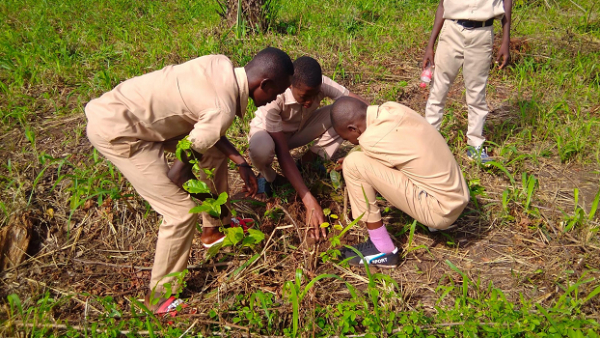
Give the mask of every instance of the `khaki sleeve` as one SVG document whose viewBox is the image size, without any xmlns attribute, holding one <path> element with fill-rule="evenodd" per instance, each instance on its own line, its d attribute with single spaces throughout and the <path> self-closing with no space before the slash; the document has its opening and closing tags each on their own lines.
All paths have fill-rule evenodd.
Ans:
<svg viewBox="0 0 600 338">
<path fill-rule="evenodd" d="M 189 139 L 192 143 L 192 148 L 199 153 L 203 154 L 217 142 L 226 132 L 229 127 L 226 122 L 227 121 L 222 110 L 218 109 L 204 110 L 200 115 L 200 118 L 189 135 Z"/>
<path fill-rule="evenodd" d="M 323 76 L 321 90 L 325 95 L 327 97 L 331 99 L 335 100 L 343 96 L 349 96 L 349 90 L 339 84 L 328 77 Z"/>
<path fill-rule="evenodd" d="M 283 95 L 278 95 L 275 100 L 265 105 L 260 107 L 259 110 L 263 110 L 265 118 L 265 128 L 267 132 L 279 132 L 283 131 L 282 120 L 281 114 L 283 110 L 284 106 L 284 100 Z"/>
</svg>

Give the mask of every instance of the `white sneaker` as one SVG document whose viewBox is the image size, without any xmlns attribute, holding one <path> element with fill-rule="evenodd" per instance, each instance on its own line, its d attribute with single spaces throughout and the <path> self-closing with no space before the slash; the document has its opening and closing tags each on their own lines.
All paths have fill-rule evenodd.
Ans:
<svg viewBox="0 0 600 338">
<path fill-rule="evenodd" d="M 487 153 L 485 148 L 481 146 L 476 147 L 472 147 L 470 146 L 467 150 L 467 156 L 472 160 L 480 160 L 481 164 L 485 164 L 489 162 L 494 161 L 493 160 Z"/>
</svg>

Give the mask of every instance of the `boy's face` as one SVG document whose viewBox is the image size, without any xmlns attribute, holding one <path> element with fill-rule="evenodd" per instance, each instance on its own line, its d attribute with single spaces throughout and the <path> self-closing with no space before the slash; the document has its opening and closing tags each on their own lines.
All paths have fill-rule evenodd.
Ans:
<svg viewBox="0 0 600 338">
<path fill-rule="evenodd" d="M 285 79 L 278 79 L 276 81 L 269 79 L 263 79 L 259 87 L 255 90 L 250 95 L 254 102 L 256 107 L 263 106 L 272 101 L 276 99 L 277 95 L 281 94 L 290 86 L 291 80 L 291 76 Z"/>
<path fill-rule="evenodd" d="M 316 87 L 309 87 L 301 83 L 296 84 L 290 87 L 293 96 L 296 101 L 305 108 L 311 107 L 314 102 L 317 98 L 320 91 L 320 85 Z"/>
<path fill-rule="evenodd" d="M 347 126 L 344 128 L 339 128 L 341 127 L 333 128 L 336 132 L 342 139 L 346 140 L 355 145 L 356 145 L 360 144 L 359 143 L 358 137 L 359 138 L 361 134 L 360 130 L 353 125 L 351 126 Z"/>
<path fill-rule="evenodd" d="M 358 145 L 359 143 L 358 137 L 359 138 L 361 134 L 359 130 L 354 128 L 354 129 L 347 128 L 349 129 L 345 129 L 343 133 L 345 135 L 340 135 L 342 138 L 347 140 L 354 145 Z"/>
</svg>

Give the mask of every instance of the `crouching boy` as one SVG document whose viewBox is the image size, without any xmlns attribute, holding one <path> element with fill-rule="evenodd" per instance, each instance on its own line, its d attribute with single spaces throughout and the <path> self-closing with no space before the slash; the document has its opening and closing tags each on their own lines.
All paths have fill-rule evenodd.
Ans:
<svg viewBox="0 0 600 338">
<path fill-rule="evenodd" d="M 327 77 L 322 75 L 320 64 L 311 57 L 303 56 L 294 61 L 294 73 L 291 86 L 273 102 L 258 108 L 256 116 L 251 123 L 249 138 L 249 157 L 260 173 L 259 182 L 259 193 L 264 193 L 270 197 L 272 185 L 284 183 L 283 177 L 277 175 L 271 165 L 276 154 L 285 177 L 292 185 L 301 198 L 306 209 L 306 219 L 315 229 L 310 233 L 318 239 L 319 235 L 319 225 L 326 220 L 318 202 L 305 185 L 299 170 L 290 154 L 290 150 L 316 141 L 300 160 L 304 166 L 319 157 L 330 160 L 343 141 L 331 127 L 330 106 L 319 107 L 325 97 L 336 99 L 344 96 L 359 97 Z"/>
<path fill-rule="evenodd" d="M 353 219 L 363 215 L 361 220 L 365 222 L 369 233 L 369 240 L 354 247 L 361 252 L 368 264 L 381 267 L 396 267 L 399 262 L 399 251 L 392 241 L 380 215 L 380 211 L 376 204 L 376 192 L 380 193 L 388 202 L 431 229 L 442 230 L 449 228 L 456 220 L 469 202 L 469 190 L 461 171 L 443 137 L 422 117 L 410 108 L 394 102 L 388 102 L 380 106 L 368 106 L 364 102 L 351 98 L 340 98 L 333 104 L 331 116 L 332 126 L 338 135 L 356 145 L 360 145 L 360 150 L 353 151 L 343 160 L 343 175 L 348 191 Z M 343 258 L 353 257 L 349 262 L 354 265 L 362 264 L 362 259 L 350 250 L 344 250 Z"/>
</svg>

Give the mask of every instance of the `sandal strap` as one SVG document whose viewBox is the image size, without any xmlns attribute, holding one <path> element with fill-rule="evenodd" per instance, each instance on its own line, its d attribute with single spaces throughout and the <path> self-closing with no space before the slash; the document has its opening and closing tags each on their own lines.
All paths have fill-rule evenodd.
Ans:
<svg viewBox="0 0 600 338">
<path fill-rule="evenodd" d="M 173 296 L 171 296 L 161 304 L 157 310 L 156 309 L 155 314 L 166 314 L 176 310 L 178 306 L 180 306 L 184 307 L 185 303 L 184 301 Z"/>
</svg>

